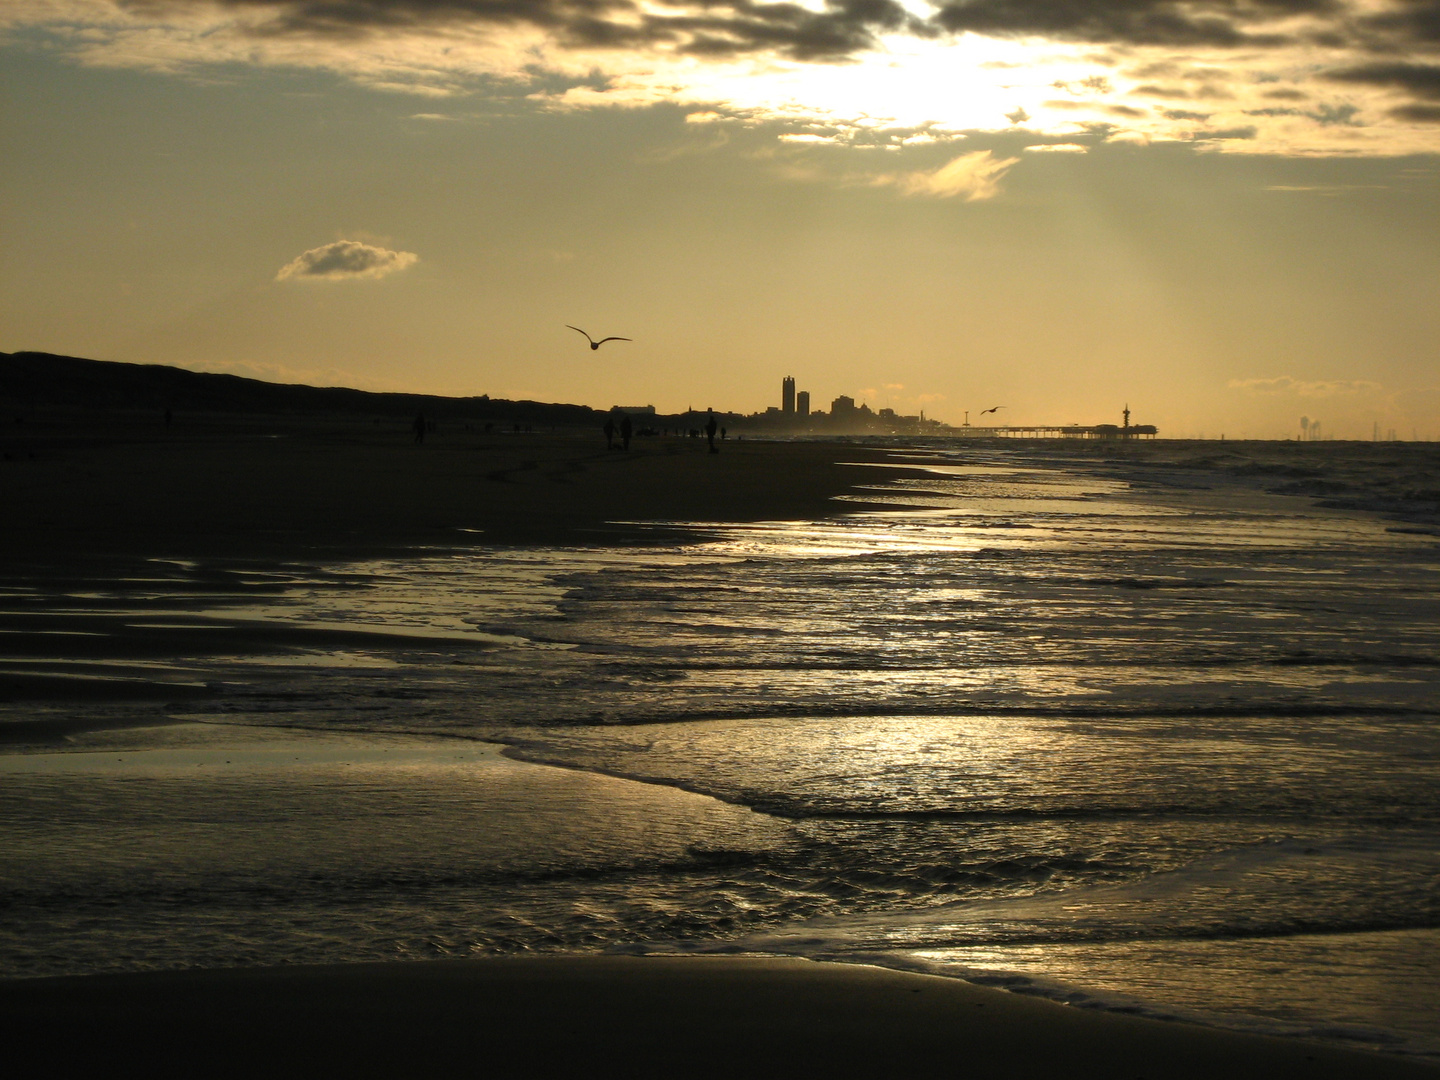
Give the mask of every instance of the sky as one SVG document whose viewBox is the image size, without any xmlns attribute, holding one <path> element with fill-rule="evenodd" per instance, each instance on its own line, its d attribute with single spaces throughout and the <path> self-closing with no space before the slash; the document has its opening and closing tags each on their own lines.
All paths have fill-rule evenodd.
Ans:
<svg viewBox="0 0 1440 1080">
<path fill-rule="evenodd" d="M 1440 438 L 1440 0 L 236 0 L 3 0 L 0 4 L 0 351 L 32 350 L 365 389 L 750 412 L 777 404 L 786 374 L 823 409 L 836 395 L 957 424 L 997 405 L 1006 424 L 1119 423 L 1123 408 L 1169 437 L 1288 438 L 1315 421 L 1326 438 Z M 593 351 L 568 325 L 634 339 Z"/>
</svg>

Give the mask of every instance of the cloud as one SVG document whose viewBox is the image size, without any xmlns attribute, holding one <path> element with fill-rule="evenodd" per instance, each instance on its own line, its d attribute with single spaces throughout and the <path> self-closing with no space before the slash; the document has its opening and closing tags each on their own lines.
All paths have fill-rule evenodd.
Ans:
<svg viewBox="0 0 1440 1080">
<path fill-rule="evenodd" d="M 1397 51 L 1407 45 L 1411 47 L 1440 44 L 1440 0 L 1398 0 L 1398 2 L 1370 14 L 1359 22 L 1363 30 L 1378 37 L 1376 52 Z"/>
<path fill-rule="evenodd" d="M 997 159 L 988 149 L 961 155 L 935 170 L 888 174 L 875 180 L 876 185 L 896 185 L 904 194 L 946 198 L 961 197 L 968 202 L 987 200 L 999 194 L 999 181 L 1020 159 L 1016 157 Z"/>
<path fill-rule="evenodd" d="M 921 38 L 967 33 L 1002 38 L 1035 38 L 1103 45 L 1235 49 L 1275 48 L 1314 41 L 1314 22 L 1337 34 L 1353 23 L 1371 38 L 1386 42 L 1437 40 L 1435 0 L 1402 0 L 1386 11 L 1344 0 L 942 0 L 930 11 L 895 0 L 826 0 L 822 3 L 770 2 L 764 0 L 321 0 L 70 0 L 70 6 L 106 4 L 130 16 L 174 24 L 198 13 L 219 11 L 249 37 L 262 39 L 305 38 L 352 42 L 411 33 L 443 34 L 467 28 L 539 28 L 564 48 L 623 50 L 657 46 L 696 57 L 713 58 L 753 52 L 775 54 L 803 61 L 846 59 L 874 46 L 883 34 L 902 33 Z M 22 4 L 45 4 L 48 0 L 17 0 Z"/>
<path fill-rule="evenodd" d="M 968 32 L 1007 37 L 1037 37 L 1102 44 L 1157 45 L 1186 48 L 1275 48 L 1294 41 L 1294 32 L 1280 28 L 1292 17 L 1338 13 L 1346 6 L 1337 0 L 956 0 L 941 6 L 934 20 L 950 32 Z"/>
<path fill-rule="evenodd" d="M 1336 184 L 1332 185 L 1267 185 L 1262 190 L 1274 192 L 1305 193 L 1314 193 L 1326 196 L 1338 196 L 1354 191 L 1386 190 L 1386 185 L 1357 185 Z"/>
<path fill-rule="evenodd" d="M 544 31 L 562 48 L 626 50 L 655 46 L 706 59 L 763 51 L 803 61 L 842 59 L 877 45 L 876 32 L 905 29 L 924 34 L 925 24 L 896 0 L 828 0 L 820 11 L 801 3 L 748 0 L 665 0 L 651 5 L 632 0 L 114 0 L 126 10 L 157 15 L 217 6 L 240 14 L 247 22 L 246 32 L 257 39 L 298 37 L 358 41 L 396 34 L 445 32 L 467 27 L 505 28 L 530 27 Z"/>
<path fill-rule="evenodd" d="M 1252 140 L 1256 138 L 1258 133 L 1258 127 L 1253 124 L 1238 127 L 1222 129 L 1202 129 L 1194 131 L 1189 137 L 1199 141 L 1238 140 Z"/>
<path fill-rule="evenodd" d="M 1189 141 L 1198 152 L 1297 155 L 1412 155 L 1440 150 L 1440 0 L 5 0 L 0 5 L 0 37 L 65 55 L 80 63 L 202 77 L 246 67 L 325 71 L 377 90 L 436 98 L 510 91 L 545 109 L 642 108 L 664 103 L 681 106 L 697 125 L 723 118 L 839 130 L 868 121 L 917 132 L 1008 132 L 1020 125 L 1039 142 L 1066 143 L 1081 132 L 1123 117 L 1128 138 L 1141 145 Z M 1305 102 L 1304 111 L 1260 113 L 1278 102 Z M 1137 109 L 1145 99 L 1185 104 L 1185 109 Z M 846 138 L 855 150 L 875 143 Z"/>
<path fill-rule="evenodd" d="M 418 255 L 408 252 L 391 250 L 351 240 L 341 240 L 306 251 L 280 269 L 275 281 L 297 280 L 330 281 L 362 279 L 377 279 L 404 269 L 418 261 Z"/>
<path fill-rule="evenodd" d="M 1305 381 L 1286 376 L 1271 378 L 1259 378 L 1240 380 L 1231 380 L 1228 384 L 1229 388 L 1263 396 L 1293 396 L 1307 398 L 1324 398 L 1380 392 L 1384 389 L 1381 384 L 1366 380 L 1333 380 Z"/>
<path fill-rule="evenodd" d="M 1401 91 L 1416 99 L 1393 106 L 1387 110 L 1389 115 L 1397 119 L 1414 123 L 1440 123 L 1440 64 L 1433 64 L 1397 61 L 1371 63 L 1329 71 L 1325 77 L 1330 81 L 1380 87 Z M 1432 5 L 1436 36 L 1440 39 L 1440 3 Z"/>
<path fill-rule="evenodd" d="M 1389 114 L 1397 119 L 1403 120 L 1415 123 L 1435 123 L 1440 124 L 1440 104 L 1435 105 L 1420 103 L 1413 103 L 1394 107 L 1389 110 Z"/>
<path fill-rule="evenodd" d="M 1440 65 L 1402 62 L 1384 62 L 1367 64 L 1328 72 L 1326 77 L 1333 81 L 1360 83 L 1400 88 L 1427 99 L 1440 100 Z"/>
<path fill-rule="evenodd" d="M 1034 144 L 1023 147 L 1023 152 L 1030 153 L 1088 153 L 1088 148 L 1083 145 L 1072 143 L 1050 143 L 1048 144 Z"/>
</svg>

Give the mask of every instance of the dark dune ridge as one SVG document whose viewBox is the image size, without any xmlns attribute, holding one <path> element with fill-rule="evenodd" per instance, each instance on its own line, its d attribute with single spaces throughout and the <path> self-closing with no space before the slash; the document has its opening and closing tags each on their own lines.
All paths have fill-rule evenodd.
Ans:
<svg viewBox="0 0 1440 1080">
<path fill-rule="evenodd" d="M 100 361 L 39 352 L 0 353 L 0 415 L 8 411 L 7 421 L 35 410 L 59 410 L 72 416 L 95 412 L 161 414 L 165 411 L 212 414 L 291 415 L 411 419 L 422 410 L 432 419 L 468 418 L 494 422 L 552 425 L 600 425 L 604 414 L 587 406 L 493 399 L 488 396 L 454 397 L 277 383 L 226 374 L 197 372 L 165 365 Z"/>
</svg>

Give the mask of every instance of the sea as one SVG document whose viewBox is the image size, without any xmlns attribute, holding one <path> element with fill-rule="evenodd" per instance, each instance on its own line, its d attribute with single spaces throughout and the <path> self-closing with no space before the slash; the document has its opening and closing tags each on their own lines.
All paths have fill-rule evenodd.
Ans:
<svg viewBox="0 0 1440 1080">
<path fill-rule="evenodd" d="M 788 955 L 933 973 L 1094 1008 L 1307 1038 L 1440 1061 L 1440 460 L 1430 444 L 1070 443 L 889 440 L 884 464 L 856 465 L 858 489 L 826 521 L 629 523 L 622 542 L 581 547 L 494 547 L 481 535 L 387 559 L 339 564 L 151 561 L 74 567 L 64 575 L 0 574 L 0 671 L 16 686 L 67 681 L 85 692 L 0 703 L 0 977 L 17 978 L 127 970 L 569 953 Z"/>
</svg>

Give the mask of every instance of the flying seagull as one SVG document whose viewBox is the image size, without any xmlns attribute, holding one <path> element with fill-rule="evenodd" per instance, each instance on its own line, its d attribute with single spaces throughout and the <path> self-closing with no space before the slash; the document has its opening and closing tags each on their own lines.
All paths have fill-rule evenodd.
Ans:
<svg viewBox="0 0 1440 1080">
<path fill-rule="evenodd" d="M 1003 406 L 998 406 L 983 411 L 979 414 L 982 416 L 988 413 L 995 413 L 1000 409 L 1005 407 Z"/>
<path fill-rule="evenodd" d="M 603 343 L 614 340 L 627 341 L 631 341 L 632 339 L 614 336 L 602 338 L 598 341 L 593 340 L 588 333 L 570 324 L 566 324 L 568 328 L 575 330 L 585 336 L 589 342 L 591 350 L 598 350 Z"/>
</svg>

